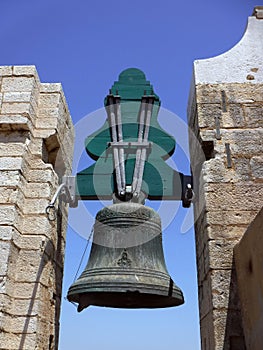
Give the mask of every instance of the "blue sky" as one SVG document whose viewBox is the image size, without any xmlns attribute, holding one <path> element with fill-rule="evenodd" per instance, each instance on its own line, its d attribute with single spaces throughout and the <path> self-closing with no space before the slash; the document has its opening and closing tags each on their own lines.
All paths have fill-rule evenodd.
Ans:
<svg viewBox="0 0 263 350">
<path fill-rule="evenodd" d="M 162 105 L 186 122 L 186 111 L 192 73 L 193 60 L 216 56 L 230 49 L 240 40 L 245 30 L 247 18 L 259 2 L 250 0 L 204 0 L 187 2 L 170 0 L 157 1 L 119 0 L 111 2 L 103 0 L 91 1 L 71 1 L 1 0 L 0 31 L 1 44 L 0 65 L 36 65 L 40 78 L 42 82 L 61 82 L 65 93 L 73 121 L 76 125 L 82 118 L 103 106 L 103 100 L 109 89 L 122 70 L 129 67 L 136 67 L 142 69 L 162 100 Z M 137 350 L 147 349 L 156 350 L 162 349 L 199 350 L 199 334 L 194 236 L 192 228 L 182 235 L 180 231 L 181 221 L 184 217 L 186 209 L 180 209 L 175 218 L 164 232 L 164 247 L 168 269 L 175 281 L 184 292 L 186 303 L 181 307 L 162 310 L 133 310 L 103 309 L 91 307 L 79 314 L 73 305 L 63 299 L 61 319 L 60 350 L 80 349 Z M 67 234 L 67 240 L 63 298 L 75 276 L 86 241 L 70 228 Z M 179 170 L 185 173 L 189 173 L 189 165 L 186 158 L 179 150 L 173 158 Z M 88 203 L 89 211 L 94 216 L 98 207 L 98 203 Z M 171 202 L 168 210 L 173 210 Z M 87 128 L 87 135 L 92 131 Z"/>
</svg>

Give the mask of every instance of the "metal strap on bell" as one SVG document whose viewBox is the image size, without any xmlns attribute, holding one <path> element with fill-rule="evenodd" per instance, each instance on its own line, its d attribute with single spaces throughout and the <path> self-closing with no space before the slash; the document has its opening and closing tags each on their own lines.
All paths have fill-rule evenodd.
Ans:
<svg viewBox="0 0 263 350">
<path fill-rule="evenodd" d="M 79 278 L 70 288 L 68 294 L 68 300 L 78 303 L 78 312 L 91 305 L 119 308 L 161 308 L 175 306 L 183 304 L 184 300 L 182 292 L 175 284 L 169 275 L 165 264 L 162 244 L 161 221 L 159 216 L 153 209 L 137 203 L 124 203 L 114 204 L 104 208 L 97 213 L 94 231 L 94 235 L 88 264 Z"/>
</svg>

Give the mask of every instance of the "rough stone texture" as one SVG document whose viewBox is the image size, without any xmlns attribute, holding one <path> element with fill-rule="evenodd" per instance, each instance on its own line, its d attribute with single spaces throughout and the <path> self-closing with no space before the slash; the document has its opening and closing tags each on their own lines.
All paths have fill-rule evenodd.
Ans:
<svg viewBox="0 0 263 350">
<path fill-rule="evenodd" d="M 234 248 L 235 263 L 236 267 L 238 284 L 238 289 L 240 300 L 243 325 L 247 349 L 259 350 L 263 348 L 263 283 L 262 278 L 263 256 L 263 208 L 248 228 L 241 240 Z"/>
<path fill-rule="evenodd" d="M 249 18 L 247 30 L 240 43 L 226 53 L 214 58 L 196 61 L 194 65 L 194 76 L 189 101 L 188 119 L 190 128 L 189 139 L 191 161 L 195 184 L 196 200 L 194 205 L 195 217 L 196 249 L 199 290 L 199 303 L 202 350 L 245 350 L 245 343 L 237 284 L 237 278 L 233 255 L 233 249 L 243 236 L 248 226 L 253 220 L 263 205 L 263 106 L 263 68 L 262 63 L 263 47 L 261 38 L 263 34 L 263 20 L 253 16 Z M 248 283 L 248 278 L 239 272 L 239 282 L 240 286 Z M 248 349 L 258 349 L 263 347 L 251 347 L 247 340 L 251 335 L 248 330 L 245 334 Z M 255 284 L 262 278 L 262 261 L 261 263 L 261 277 L 255 276 Z M 196 147 L 196 139 L 200 141 L 201 147 Z M 250 299 L 249 304 L 257 297 L 253 294 Z M 252 286 L 246 286 L 245 291 L 251 291 Z M 247 78 L 248 74 L 253 74 L 254 79 Z"/>
<path fill-rule="evenodd" d="M 64 204 L 58 209 L 58 219 L 52 222 L 48 220 L 45 210 L 59 184 L 62 175 L 71 173 L 71 168 L 74 132 L 64 95 L 60 84 L 41 83 L 34 66 L 0 67 L 0 229 L 0 350 L 35 349 L 57 349 L 64 248 L 67 211 Z"/>
</svg>

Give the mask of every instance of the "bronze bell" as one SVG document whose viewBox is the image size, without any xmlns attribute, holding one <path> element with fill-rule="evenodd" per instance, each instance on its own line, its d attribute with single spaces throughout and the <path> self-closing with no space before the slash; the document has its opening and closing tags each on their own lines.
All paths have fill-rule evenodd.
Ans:
<svg viewBox="0 0 263 350">
<path fill-rule="evenodd" d="M 182 291 L 174 283 L 167 271 L 162 246 L 161 221 L 159 215 L 152 209 L 141 204 L 124 202 L 115 204 L 104 208 L 97 213 L 94 229 L 94 235 L 89 260 L 85 269 L 78 279 L 69 289 L 67 299 L 71 301 L 78 303 L 78 312 L 91 305 L 119 308 L 162 308 L 180 305 L 184 303 Z"/>
</svg>

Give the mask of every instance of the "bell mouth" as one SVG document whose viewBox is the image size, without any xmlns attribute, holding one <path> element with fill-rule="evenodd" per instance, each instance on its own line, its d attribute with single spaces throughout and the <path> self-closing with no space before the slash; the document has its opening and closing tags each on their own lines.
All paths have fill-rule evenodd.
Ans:
<svg viewBox="0 0 263 350">
<path fill-rule="evenodd" d="M 172 307 L 182 305 L 184 302 L 184 298 L 182 293 L 179 287 L 175 294 L 175 291 L 172 296 L 166 295 L 143 293 L 138 291 L 116 292 L 98 292 L 84 293 L 76 294 L 73 296 L 68 295 L 68 300 L 73 301 L 78 303 L 78 312 L 80 312 L 84 309 L 91 305 L 95 306 L 104 307 L 116 308 L 133 309 L 141 309 L 143 308 L 150 309 Z"/>
</svg>

